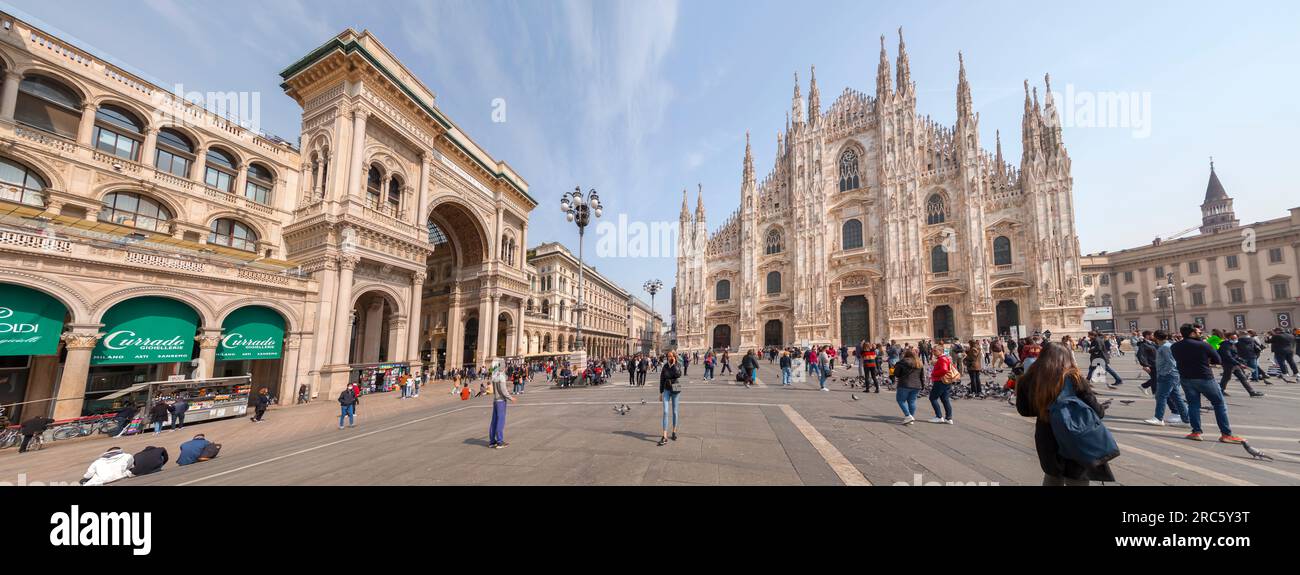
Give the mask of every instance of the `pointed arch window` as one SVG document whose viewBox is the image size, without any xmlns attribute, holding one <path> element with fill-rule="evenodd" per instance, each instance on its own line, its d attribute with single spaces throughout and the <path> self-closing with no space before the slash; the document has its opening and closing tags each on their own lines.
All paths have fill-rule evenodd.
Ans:
<svg viewBox="0 0 1300 575">
<path fill-rule="evenodd" d="M 842 250 L 849 250 L 863 247 L 863 233 L 861 220 L 855 219 L 851 219 L 844 222 L 842 229 Z"/>
<path fill-rule="evenodd" d="M 931 272 L 936 274 L 941 273 L 945 273 L 949 271 L 949 264 L 948 253 L 942 244 L 933 246 L 931 253 Z"/>
<path fill-rule="evenodd" d="M 765 253 L 769 255 L 781 253 L 783 250 L 782 236 L 779 230 L 774 228 L 770 230 L 767 235 Z"/>
<path fill-rule="evenodd" d="M 400 210 L 402 195 L 402 181 L 397 176 L 393 176 L 389 182 L 387 193 L 387 205 L 391 213 L 396 214 Z"/>
<path fill-rule="evenodd" d="M 378 207 L 382 196 L 383 180 L 383 176 L 381 171 L 378 166 L 372 165 L 368 171 L 367 180 L 367 199 L 369 206 Z"/>
<path fill-rule="evenodd" d="M 781 273 L 778 271 L 772 271 L 767 274 L 766 280 L 767 294 L 771 295 L 780 294 L 781 292 Z"/>
<path fill-rule="evenodd" d="M 942 195 L 935 193 L 930 196 L 926 203 L 927 225 L 943 224 L 946 220 L 946 209 L 944 199 Z"/>
<path fill-rule="evenodd" d="M 730 289 L 731 285 L 729 280 L 721 280 L 716 284 L 715 291 L 715 299 L 718 301 L 726 301 L 730 299 Z"/>
<path fill-rule="evenodd" d="M 994 265 L 1012 265 L 1012 260 L 1011 241 L 1005 236 L 999 236 L 993 241 L 994 261 Z"/>
<path fill-rule="evenodd" d="M 843 151 L 839 160 L 839 173 L 840 179 L 839 190 L 842 192 L 857 189 L 860 181 L 859 176 L 859 159 L 857 153 L 852 147 Z"/>
</svg>

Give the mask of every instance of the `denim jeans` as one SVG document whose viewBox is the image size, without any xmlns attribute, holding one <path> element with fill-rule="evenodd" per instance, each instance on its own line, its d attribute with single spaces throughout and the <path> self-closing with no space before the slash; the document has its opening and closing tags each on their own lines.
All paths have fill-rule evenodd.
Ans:
<svg viewBox="0 0 1300 575">
<path fill-rule="evenodd" d="M 1172 410 L 1185 421 L 1188 421 L 1187 406 L 1184 399 L 1178 377 L 1176 375 L 1165 377 L 1157 377 L 1155 402 L 1156 400 L 1155 418 L 1163 420 L 1167 403 L 1172 403 Z"/>
<path fill-rule="evenodd" d="M 1266 379 L 1266 375 L 1259 365 L 1259 361 L 1258 357 L 1247 360 L 1247 361 L 1251 374 L 1252 381 L 1258 381 Z"/>
<path fill-rule="evenodd" d="M 503 439 L 506 416 L 506 400 L 495 400 L 493 404 L 489 433 L 489 444 L 493 445 L 505 443 Z"/>
<path fill-rule="evenodd" d="M 944 419 L 952 419 L 952 408 L 950 400 L 951 385 L 940 382 L 933 382 L 933 388 L 929 395 L 929 399 L 937 417 L 941 417 Z M 946 416 L 942 416 L 940 412 L 940 401 L 942 402 L 943 409 Z"/>
<path fill-rule="evenodd" d="M 664 391 L 662 395 L 663 411 L 662 426 L 663 430 L 668 431 L 669 406 L 671 402 L 672 425 L 672 429 L 675 430 L 678 424 L 679 416 L 679 398 L 680 392 Z"/>
<path fill-rule="evenodd" d="M 157 434 L 161 433 L 162 423 L 162 421 L 154 421 L 153 424 L 154 429 L 154 433 Z"/>
<path fill-rule="evenodd" d="M 787 386 L 791 385 L 791 367 L 781 367 L 782 373 L 782 385 Z"/>
<path fill-rule="evenodd" d="M 1202 394 L 1208 399 L 1214 408 L 1216 423 L 1222 435 L 1231 435 L 1226 404 L 1222 395 L 1222 391 L 1213 379 L 1185 379 L 1181 382 L 1188 401 L 1188 411 L 1192 433 L 1202 433 L 1200 406 Z"/>
<path fill-rule="evenodd" d="M 819 366 L 817 372 L 819 379 L 819 387 L 825 389 L 826 387 L 826 380 L 829 374 L 827 370 L 823 369 Z"/>
<path fill-rule="evenodd" d="M 896 399 L 905 416 L 915 416 L 917 400 L 921 389 L 907 388 L 900 388 L 896 389 Z"/>
<path fill-rule="evenodd" d="M 710 365 L 705 365 L 704 370 L 704 379 L 710 380 L 714 378 L 714 366 Z"/>
<path fill-rule="evenodd" d="M 355 403 L 350 405 L 341 405 L 341 413 L 339 419 L 339 425 L 341 428 L 344 424 L 344 418 L 346 417 L 349 425 L 354 425 L 355 411 Z"/>
<path fill-rule="evenodd" d="M 1300 371 L 1297 371 L 1297 366 L 1292 352 L 1286 352 L 1282 353 L 1275 353 L 1275 363 L 1279 366 L 1280 374 L 1284 376 L 1288 373 L 1287 368 L 1290 367 L 1290 374 L 1295 375 L 1300 374 Z"/>
<path fill-rule="evenodd" d="M 185 415 L 184 413 L 172 413 L 171 416 L 171 421 L 172 429 L 182 429 Z"/>
<path fill-rule="evenodd" d="M 1103 365 L 1105 370 L 1115 381 L 1115 385 L 1119 385 L 1123 383 L 1122 378 L 1113 370 L 1108 361 L 1103 360 L 1102 367 Z M 1097 368 L 1095 365 L 1091 367 L 1087 375 L 1087 379 L 1091 380 L 1093 375 Z"/>
</svg>

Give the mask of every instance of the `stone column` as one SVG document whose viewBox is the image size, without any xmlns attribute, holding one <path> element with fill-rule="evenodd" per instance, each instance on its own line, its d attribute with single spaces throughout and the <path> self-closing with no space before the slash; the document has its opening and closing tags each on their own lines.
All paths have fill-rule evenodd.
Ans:
<svg viewBox="0 0 1300 575">
<path fill-rule="evenodd" d="M 420 154 L 420 180 L 418 186 L 418 195 L 417 204 L 414 209 L 416 218 L 416 222 L 421 233 L 427 228 L 428 218 L 427 208 L 429 179 L 431 170 L 429 153 L 422 151 Z M 418 353 L 418 348 L 414 353 Z"/>
<path fill-rule="evenodd" d="M 195 160 L 191 168 L 190 179 L 201 183 L 205 183 L 206 160 L 207 148 L 201 146 L 196 149 L 195 154 Z"/>
<path fill-rule="evenodd" d="M 491 311 L 491 297 L 486 289 L 483 289 L 480 297 L 478 311 L 479 325 L 478 335 L 478 348 L 474 360 L 476 364 L 482 364 L 488 356 L 489 357 L 487 342 L 492 341 L 488 339 L 491 331 L 490 317 Z"/>
<path fill-rule="evenodd" d="M 528 225 L 526 220 L 521 226 L 521 238 L 519 247 L 521 251 L 520 256 L 516 263 L 517 266 L 521 269 L 526 269 L 527 262 L 528 240 Z"/>
<path fill-rule="evenodd" d="M 207 379 L 213 377 L 216 358 L 216 353 L 221 340 L 222 328 L 215 328 L 203 327 L 201 335 L 195 336 L 200 345 L 200 364 L 196 379 Z"/>
<path fill-rule="evenodd" d="M 413 367 L 421 364 L 420 348 L 423 341 L 422 306 L 423 284 L 427 276 L 426 272 L 418 271 L 413 274 L 412 280 L 410 312 L 408 316 L 410 322 L 409 327 L 409 336 L 406 355 L 404 359 L 409 362 Z"/>
<path fill-rule="evenodd" d="M 387 363 L 403 362 L 406 355 L 407 331 L 409 322 L 407 317 L 399 315 L 392 315 L 389 320 L 390 328 L 388 334 L 388 352 L 384 361 Z"/>
<path fill-rule="evenodd" d="M 56 419 L 67 419 L 81 416 L 84 402 L 92 352 L 98 340 L 101 336 L 98 332 L 98 326 L 84 326 L 70 325 L 71 331 L 60 336 L 67 352 L 63 370 L 57 391 L 57 398 L 52 417 Z"/>
<path fill-rule="evenodd" d="M 1218 269 L 1218 261 L 1217 257 L 1211 257 L 1206 259 L 1209 269 L 1209 285 L 1207 286 L 1211 297 L 1210 301 L 1211 307 L 1216 308 L 1221 307 L 1222 300 L 1221 295 L 1221 288 Z M 1207 321 L 1214 321 L 1207 318 Z"/>
<path fill-rule="evenodd" d="M 246 198 L 247 178 L 247 174 L 249 165 L 246 161 L 236 166 L 237 171 L 234 186 L 233 193 Z M 274 201 L 279 198 L 274 197 L 270 199 Z"/>
<path fill-rule="evenodd" d="M 360 260 L 360 256 L 350 255 L 340 256 L 339 263 L 341 269 L 339 276 L 338 294 L 336 298 L 333 348 L 330 361 L 330 365 L 341 366 L 350 364 L 348 356 L 350 342 L 353 281 L 354 270 Z"/>
<path fill-rule="evenodd" d="M 503 236 L 503 214 L 504 208 L 499 205 L 496 208 L 494 224 L 495 228 L 493 253 L 494 255 L 493 259 L 500 262 L 503 258 L 501 247 Z"/>
<path fill-rule="evenodd" d="M 146 130 L 145 138 L 141 152 L 140 162 L 150 167 L 156 167 L 156 154 L 157 140 L 159 129 L 155 127 L 151 127 Z"/>
<path fill-rule="evenodd" d="M 528 354 L 528 343 L 524 329 L 524 322 L 525 304 L 524 300 L 521 300 L 515 309 L 515 341 L 516 355 L 523 356 Z"/>
<path fill-rule="evenodd" d="M 315 372 L 316 376 L 308 381 L 309 385 L 313 386 L 312 397 L 316 396 L 320 389 L 320 372 L 323 367 L 331 363 L 330 353 L 332 349 L 330 345 L 333 332 L 330 328 L 333 324 L 335 301 L 335 296 L 337 292 L 338 266 L 337 261 L 331 258 L 326 260 L 318 278 L 320 285 L 320 300 L 317 305 L 317 314 L 315 320 L 316 331 L 307 367 L 310 372 Z"/>
<path fill-rule="evenodd" d="M 362 109 L 355 109 L 353 113 L 352 142 L 350 152 L 350 168 L 348 176 L 347 197 L 355 201 L 364 196 L 364 185 L 367 175 L 365 167 L 364 149 L 366 126 L 369 113 Z"/>
<path fill-rule="evenodd" d="M 461 303 L 459 293 L 453 290 L 448 299 L 448 319 L 446 325 L 446 356 L 444 369 L 458 369 L 463 361 L 463 327 L 461 319 Z"/>
<path fill-rule="evenodd" d="M 361 363 L 375 363 L 379 361 L 379 357 L 381 330 L 384 318 L 383 313 L 385 299 L 376 297 L 365 309 L 364 326 L 364 332 L 361 349 Z M 390 355 L 395 350 L 389 349 Z M 389 330 L 393 329 L 391 321 Z"/>
<path fill-rule="evenodd" d="M 296 403 L 300 378 L 299 367 L 300 350 L 302 339 L 301 334 L 291 333 L 286 336 L 284 343 L 284 353 L 282 357 L 280 389 L 278 395 L 281 405 L 292 405 Z"/>
<path fill-rule="evenodd" d="M 94 122 L 96 117 L 97 109 L 97 105 L 90 103 L 85 103 L 82 107 L 82 113 L 78 130 L 77 138 L 77 142 L 84 146 L 94 148 L 93 135 Z"/>
<path fill-rule="evenodd" d="M 4 84 L 2 90 L 0 90 L 0 119 L 12 121 L 14 118 L 19 85 L 22 79 L 21 75 L 11 70 L 6 70 L 3 79 Z"/>
</svg>

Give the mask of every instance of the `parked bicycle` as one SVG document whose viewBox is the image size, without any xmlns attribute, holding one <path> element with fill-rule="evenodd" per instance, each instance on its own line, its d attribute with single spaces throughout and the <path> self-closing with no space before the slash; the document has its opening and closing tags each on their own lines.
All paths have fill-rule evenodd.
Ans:
<svg viewBox="0 0 1300 575">
<path fill-rule="evenodd" d="M 100 433 L 112 436 L 117 434 L 121 429 L 117 421 L 108 415 L 104 415 L 81 419 L 65 424 L 55 429 L 52 435 L 53 440 L 63 440 L 88 436 Z"/>
</svg>

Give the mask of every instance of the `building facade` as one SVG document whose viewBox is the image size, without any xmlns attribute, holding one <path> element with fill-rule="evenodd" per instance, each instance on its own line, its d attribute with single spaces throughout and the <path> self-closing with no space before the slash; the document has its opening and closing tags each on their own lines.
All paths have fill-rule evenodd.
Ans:
<svg viewBox="0 0 1300 575">
<path fill-rule="evenodd" d="M 1181 233 L 1199 232 L 1196 236 L 1155 240 L 1151 245 L 1085 256 L 1082 260 L 1086 306 L 1110 309 L 1114 329 L 1120 333 L 1151 329 L 1176 330 L 1181 323 L 1196 322 L 1211 328 L 1269 330 L 1277 327 L 1295 329 L 1295 315 L 1300 309 L 1300 207 L 1290 209 L 1288 216 L 1241 226 L 1220 178 L 1212 167 L 1203 203 L 1201 225 Z"/>
<path fill-rule="evenodd" d="M 683 192 L 673 324 L 678 347 L 689 350 L 798 344 L 855 343 L 860 340 L 985 337 L 1015 329 L 1080 332 L 1084 310 L 1078 244 L 1074 221 L 1070 159 L 1063 142 L 1059 115 L 1049 89 L 1044 104 L 1026 81 L 1022 133 L 1023 154 L 1017 168 L 1002 159 L 1000 136 L 992 154 L 982 147 L 964 62 L 959 59 L 955 127 L 942 126 L 918 114 L 908 55 L 901 37 L 894 74 L 882 39 L 875 97 L 848 89 L 823 111 L 813 70 L 806 107 L 797 77 L 786 130 L 776 136 L 776 163 L 764 179 L 757 179 L 748 135 L 740 185 L 740 205 L 712 235 L 708 230 L 701 187 L 693 214 Z"/>
<path fill-rule="evenodd" d="M 559 243 L 547 242 L 529 250 L 527 256 L 532 289 L 525 310 L 524 340 L 526 344 L 517 355 L 546 356 L 570 354 L 575 351 L 578 318 L 579 262 L 570 250 Z M 583 265 L 583 303 L 587 307 L 582 319 L 584 347 L 588 356 L 594 358 L 608 358 L 644 350 L 648 331 L 655 329 L 661 321 L 649 322 L 649 306 L 588 265 Z"/>
<path fill-rule="evenodd" d="M 11 416 L 41 412 L 63 419 L 111 407 L 96 398 L 144 381 L 250 374 L 283 402 L 292 402 L 301 386 L 331 399 L 348 382 L 375 365 L 403 366 L 481 364 L 494 357 L 526 354 L 530 271 L 521 249 L 528 241 L 528 215 L 536 205 L 525 182 L 509 165 L 490 156 L 438 109 L 435 96 L 370 33 L 345 30 L 282 72 L 284 90 L 302 109 L 300 146 L 252 132 L 102 58 L 9 14 L 0 13 L 0 384 L 0 400 Z M 626 297 L 621 296 L 599 315 L 600 328 L 621 351 L 626 337 Z"/>
</svg>

